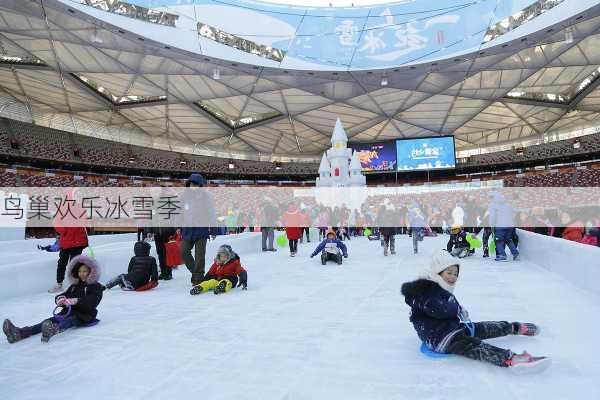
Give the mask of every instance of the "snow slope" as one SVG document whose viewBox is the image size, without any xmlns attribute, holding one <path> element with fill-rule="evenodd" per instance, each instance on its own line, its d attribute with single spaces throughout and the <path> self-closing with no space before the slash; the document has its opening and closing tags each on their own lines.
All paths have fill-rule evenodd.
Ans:
<svg viewBox="0 0 600 400">
<path fill-rule="evenodd" d="M 322 267 L 319 260 L 307 258 L 316 243 L 300 245 L 299 256 L 291 259 L 286 250 L 275 253 L 245 252 L 240 255 L 250 275 L 248 292 L 237 290 L 219 297 L 212 294 L 189 296 L 189 274 L 184 266 L 174 273 L 175 279 L 148 293 L 130 293 L 114 289 L 106 293 L 99 309 L 100 324 L 95 327 L 69 330 L 43 345 L 37 336 L 12 345 L 0 338 L 0 399 L 164 399 L 168 398 L 292 400 L 325 399 L 471 399 L 502 400 L 518 398 L 551 399 L 600 399 L 597 335 L 600 311 L 600 296 L 573 285 L 559 275 L 527 261 L 499 264 L 476 257 L 464 261 L 456 295 L 474 320 L 517 320 L 538 322 L 544 329 L 539 337 L 507 337 L 491 341 L 497 345 L 552 356 L 554 364 L 541 375 L 513 376 L 508 370 L 454 356 L 439 360 L 426 359 L 418 350 L 420 344 L 408 319 L 408 310 L 398 290 L 402 282 L 413 278 L 428 260 L 428 253 L 444 246 L 446 238 L 425 238 L 420 255 L 413 256 L 409 237 L 397 236 L 397 255 L 384 258 L 379 243 L 360 238 L 348 242 L 350 256 L 341 267 L 332 264 Z M 38 322 L 51 313 L 53 296 L 42 293 L 0 299 L 0 318 L 10 317 L 17 326 Z M 102 264 L 126 268 L 133 244 L 132 236 L 118 237 L 93 249 Z M 3 260 L 18 259 L 17 250 L 2 249 Z M 22 262 L 23 274 L 28 272 L 27 264 Z"/>
</svg>

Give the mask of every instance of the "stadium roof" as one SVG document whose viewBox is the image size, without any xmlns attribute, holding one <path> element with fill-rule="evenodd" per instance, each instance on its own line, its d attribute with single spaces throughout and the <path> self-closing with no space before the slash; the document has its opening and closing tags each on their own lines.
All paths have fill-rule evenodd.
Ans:
<svg viewBox="0 0 600 400">
<path fill-rule="evenodd" d="M 179 18 L 172 8 L 140 9 L 141 1 L 94 0 L 0 0 L 0 114 L 82 134 L 153 147 L 231 157 L 290 160 L 308 158 L 314 161 L 328 148 L 336 118 L 341 118 L 351 143 L 454 134 L 457 150 L 522 138 L 536 137 L 549 131 L 574 127 L 597 120 L 600 112 L 600 48 L 594 44 L 600 39 L 600 2 L 581 0 L 525 1 L 529 5 L 511 16 L 491 21 L 483 31 L 477 47 L 452 54 L 443 46 L 443 55 L 398 63 L 394 67 L 368 68 L 297 63 L 298 57 L 254 41 L 231 35 L 217 27 L 198 26 L 199 52 L 177 44 Z M 109 12 L 78 3 L 111 5 Z M 146 20 L 131 18 L 133 11 Z"/>
</svg>

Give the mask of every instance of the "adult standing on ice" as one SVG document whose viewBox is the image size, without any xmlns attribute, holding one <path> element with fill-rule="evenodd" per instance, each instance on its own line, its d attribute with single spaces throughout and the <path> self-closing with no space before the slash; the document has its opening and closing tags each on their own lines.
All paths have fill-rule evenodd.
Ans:
<svg viewBox="0 0 600 400">
<path fill-rule="evenodd" d="M 495 233 L 496 255 L 495 261 L 507 261 L 505 249 L 505 245 L 508 245 L 514 260 L 518 260 L 519 253 L 515 244 L 513 238 L 515 232 L 513 215 L 515 210 L 507 203 L 504 194 L 492 190 L 489 195 L 492 200 L 489 206 L 488 212 L 489 216 L 489 223 Z"/>
<path fill-rule="evenodd" d="M 86 229 L 81 223 L 75 219 L 74 215 L 81 215 L 80 209 L 76 210 L 74 197 L 75 193 L 74 189 L 66 194 L 64 202 L 59 209 L 60 216 L 54 220 L 54 228 L 59 236 L 59 258 L 57 263 L 56 284 L 47 291 L 50 293 L 57 293 L 63 290 L 63 283 L 67 266 L 72 259 L 77 256 L 82 254 L 83 250 L 88 246 L 88 237 Z"/>
<path fill-rule="evenodd" d="M 207 240 L 211 235 L 216 235 L 216 213 L 212 197 L 201 188 L 207 183 L 201 174 L 191 174 L 186 183 L 187 188 L 182 203 L 183 208 L 182 213 L 181 233 L 182 237 L 181 254 L 183 260 L 187 268 L 192 275 L 191 282 L 193 286 L 197 285 L 203 280 L 205 271 L 205 256 Z M 194 248 L 194 257 L 191 252 Z"/>
</svg>

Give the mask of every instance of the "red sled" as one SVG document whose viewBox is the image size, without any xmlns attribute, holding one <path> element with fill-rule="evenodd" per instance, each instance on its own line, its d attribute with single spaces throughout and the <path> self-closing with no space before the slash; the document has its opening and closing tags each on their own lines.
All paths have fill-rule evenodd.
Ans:
<svg viewBox="0 0 600 400">
<path fill-rule="evenodd" d="M 180 235 L 176 235 L 171 237 L 167 243 L 165 243 L 166 259 L 166 265 L 171 268 L 174 268 L 184 263 L 181 256 L 181 239 Z"/>
<path fill-rule="evenodd" d="M 158 286 L 158 283 L 154 281 L 151 281 L 147 283 L 134 290 L 139 292 L 144 291 L 150 290 Z"/>
</svg>

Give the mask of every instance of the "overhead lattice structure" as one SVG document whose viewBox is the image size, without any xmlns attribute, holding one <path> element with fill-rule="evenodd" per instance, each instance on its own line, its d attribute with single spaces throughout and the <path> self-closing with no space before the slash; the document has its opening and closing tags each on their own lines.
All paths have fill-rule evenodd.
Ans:
<svg viewBox="0 0 600 400">
<path fill-rule="evenodd" d="M 329 146 L 330 134 L 338 117 L 342 120 L 350 142 L 360 142 L 454 134 L 458 150 L 516 139 L 539 136 L 550 131 L 588 124 L 600 117 L 600 49 L 595 45 L 600 39 L 600 6 L 598 1 L 535 1 L 519 15 L 491 20 L 486 30 L 481 30 L 478 47 L 454 54 L 445 53 L 437 59 L 402 61 L 394 67 L 371 69 L 336 65 L 288 68 L 296 56 L 260 43 L 260 37 L 243 38 L 197 20 L 198 52 L 177 44 L 178 24 L 182 17 L 165 8 L 147 9 L 117 0 L 0 0 L 0 114 L 78 133 L 157 148 L 230 157 L 317 160 Z"/>
</svg>

